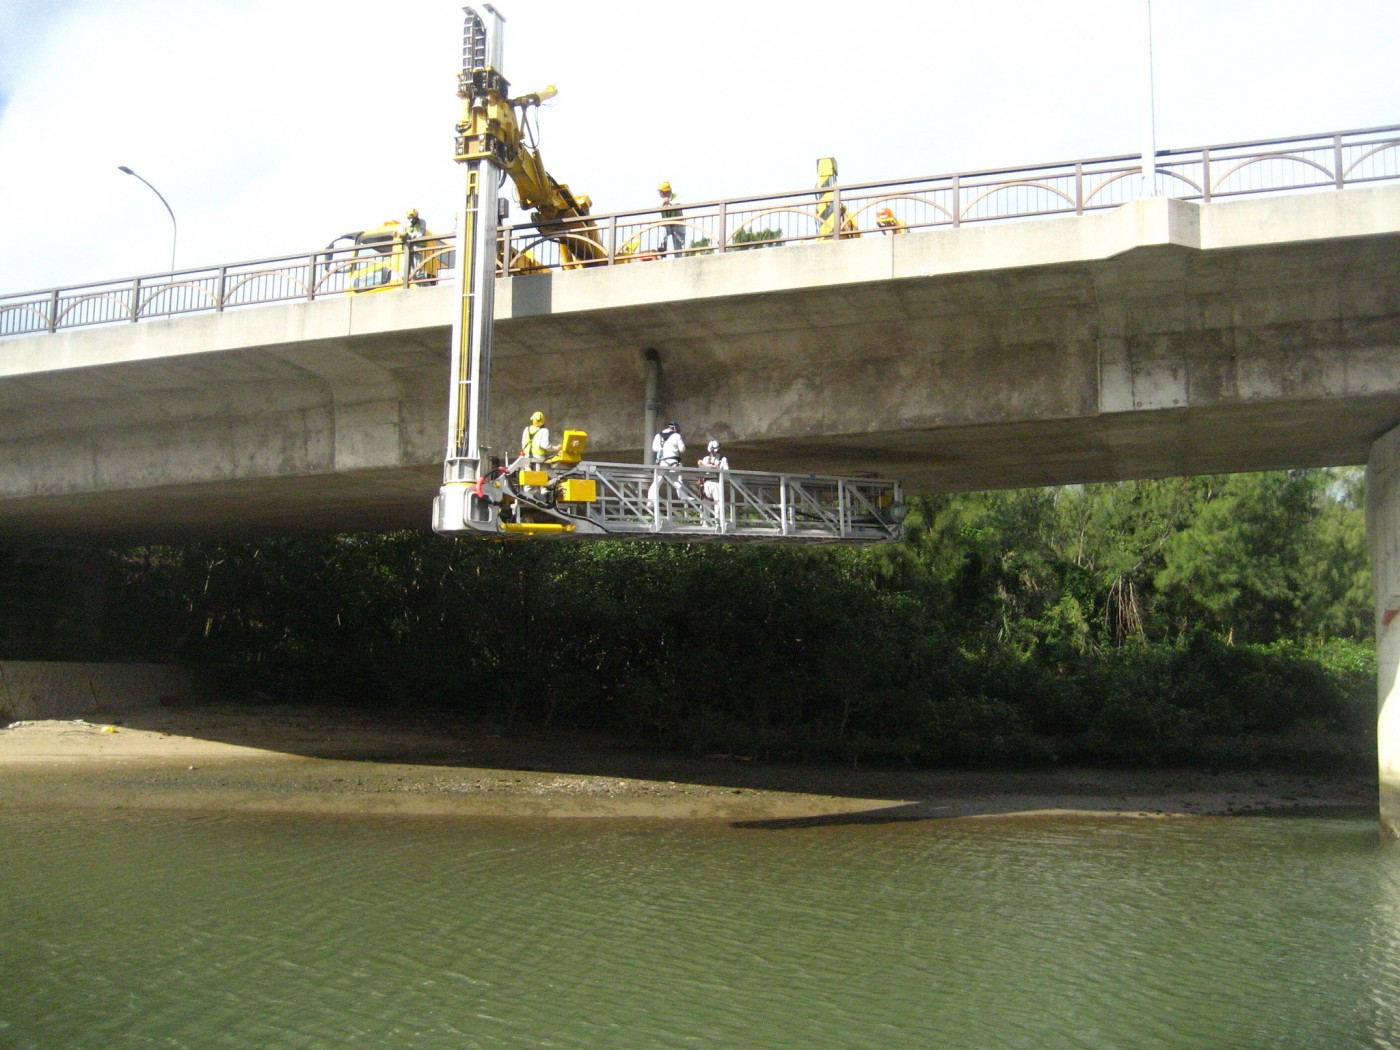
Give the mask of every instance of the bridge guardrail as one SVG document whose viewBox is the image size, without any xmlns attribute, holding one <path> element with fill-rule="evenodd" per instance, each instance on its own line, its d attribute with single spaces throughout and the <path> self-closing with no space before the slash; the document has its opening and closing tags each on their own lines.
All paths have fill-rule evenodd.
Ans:
<svg viewBox="0 0 1400 1050">
<path fill-rule="evenodd" d="M 601 214 L 563 229 L 521 224 L 502 228 L 500 257 L 516 276 L 571 266 L 641 264 L 667 257 L 749 250 L 842 237 L 896 234 L 961 225 L 1085 213 L 1120 206 L 1140 196 L 1141 156 L 1123 156 L 793 191 L 757 197 L 684 203 L 682 217 L 663 219 L 656 208 Z M 0 296 L 0 337 L 348 294 L 366 263 L 365 249 L 340 248 Z M 1203 201 L 1351 186 L 1400 179 L 1400 125 L 1161 152 L 1157 153 L 1154 184 L 1160 195 Z M 441 235 L 411 244 L 414 259 L 439 259 L 444 270 L 452 265 L 453 237 Z M 663 251 L 667 228 L 680 224 L 685 232 L 684 248 Z M 563 262 L 559 248 L 561 239 L 588 262 Z M 409 284 L 436 284 L 436 277 L 409 278 Z M 401 273 L 379 288 L 401 287 Z"/>
</svg>

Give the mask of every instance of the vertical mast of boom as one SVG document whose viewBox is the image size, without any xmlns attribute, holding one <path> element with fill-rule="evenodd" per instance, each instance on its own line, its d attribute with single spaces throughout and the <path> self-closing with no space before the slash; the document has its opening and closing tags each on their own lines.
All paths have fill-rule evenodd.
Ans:
<svg viewBox="0 0 1400 1050">
<path fill-rule="evenodd" d="M 490 4 L 483 5 L 484 17 L 469 7 L 464 8 L 463 64 L 458 79 L 458 95 L 463 101 L 462 119 L 457 125 L 455 159 L 467 167 L 457 261 L 460 301 L 453 328 L 452 371 L 454 378 L 449 397 L 449 431 L 444 481 L 473 480 L 481 476 L 482 442 L 487 427 L 498 217 L 497 204 L 504 154 L 503 143 L 495 134 L 494 113 L 508 94 L 508 85 L 500 72 L 503 18 Z"/>
</svg>

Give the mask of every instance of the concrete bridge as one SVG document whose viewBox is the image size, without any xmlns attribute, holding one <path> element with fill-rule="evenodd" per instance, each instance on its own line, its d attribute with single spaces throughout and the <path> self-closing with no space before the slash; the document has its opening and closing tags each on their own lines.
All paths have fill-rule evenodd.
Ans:
<svg viewBox="0 0 1400 1050">
<path fill-rule="evenodd" d="M 659 362 L 662 414 L 680 421 L 693 442 L 719 436 L 736 467 L 880 473 L 904 478 L 911 492 L 1025 486 L 1325 465 L 1366 464 L 1368 516 L 1377 591 L 1383 824 L 1400 827 L 1400 542 L 1400 184 L 1337 191 L 1207 203 L 1150 197 L 1095 214 L 848 240 L 821 240 L 773 249 L 505 279 L 498 284 L 491 437 L 504 454 L 531 409 L 589 432 L 592 459 L 640 459 L 648 352 Z M 454 290 L 437 286 L 0 339 L 0 538 L 160 538 L 426 525 L 446 437 L 447 364 Z"/>
<path fill-rule="evenodd" d="M 1400 421 L 1400 185 L 1206 204 L 1154 197 L 1093 215 L 846 240 L 500 280 L 489 440 L 507 454 L 530 410 L 590 432 L 590 458 L 629 461 L 641 459 L 648 351 L 659 359 L 661 413 L 680 422 L 693 443 L 718 436 L 736 467 L 831 472 L 875 471 L 904 479 L 911 492 L 982 489 L 1368 462 L 1373 444 Z M 452 288 L 440 285 L 0 339 L 0 535 L 167 537 L 227 533 L 424 526 L 444 451 Z"/>
</svg>

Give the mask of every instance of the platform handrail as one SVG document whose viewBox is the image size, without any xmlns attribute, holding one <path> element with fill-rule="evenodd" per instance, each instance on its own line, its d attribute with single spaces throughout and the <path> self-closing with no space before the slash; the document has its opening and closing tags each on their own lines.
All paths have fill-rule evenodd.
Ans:
<svg viewBox="0 0 1400 1050">
<path fill-rule="evenodd" d="M 902 535 L 902 486 L 894 479 L 702 468 L 583 462 L 570 475 L 594 481 L 598 498 L 575 506 L 568 513 L 613 537 L 737 540 L 776 539 L 837 543 L 892 541 Z"/>
</svg>

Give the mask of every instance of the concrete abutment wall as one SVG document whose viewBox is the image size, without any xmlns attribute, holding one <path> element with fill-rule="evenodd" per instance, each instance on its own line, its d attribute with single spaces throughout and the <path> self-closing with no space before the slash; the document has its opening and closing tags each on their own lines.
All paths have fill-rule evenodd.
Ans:
<svg viewBox="0 0 1400 1050">
<path fill-rule="evenodd" d="M 1373 445 L 1366 469 L 1366 518 L 1375 596 L 1378 682 L 1377 745 L 1380 795 L 1380 818 L 1382 833 L 1391 840 L 1400 840 L 1400 428 L 1391 431 Z"/>
<path fill-rule="evenodd" d="M 79 718 L 94 714 L 114 714 L 191 696 L 194 686 L 187 669 L 177 665 L 31 661 L 0 661 L 0 724 L 18 720 Z"/>
</svg>

